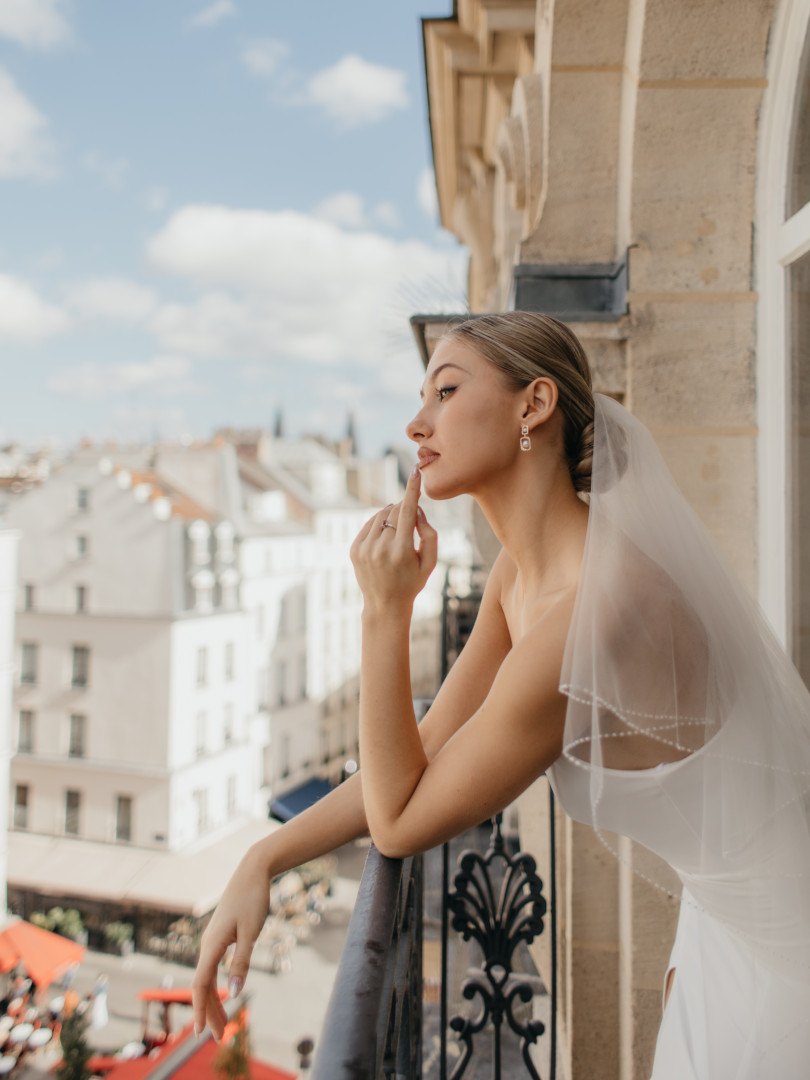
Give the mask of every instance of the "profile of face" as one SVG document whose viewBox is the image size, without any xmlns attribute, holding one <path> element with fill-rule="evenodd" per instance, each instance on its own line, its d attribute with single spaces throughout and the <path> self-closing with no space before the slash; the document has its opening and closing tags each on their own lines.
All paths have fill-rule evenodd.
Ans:
<svg viewBox="0 0 810 1080">
<path fill-rule="evenodd" d="M 450 335 L 438 344 L 429 363 L 421 393 L 422 407 L 406 428 L 407 436 L 417 444 L 423 492 L 432 499 L 447 499 L 463 493 L 475 494 L 485 485 L 499 482 L 522 452 L 518 443 L 526 409 L 527 391 L 510 389 L 497 368 L 464 343 Z"/>
</svg>

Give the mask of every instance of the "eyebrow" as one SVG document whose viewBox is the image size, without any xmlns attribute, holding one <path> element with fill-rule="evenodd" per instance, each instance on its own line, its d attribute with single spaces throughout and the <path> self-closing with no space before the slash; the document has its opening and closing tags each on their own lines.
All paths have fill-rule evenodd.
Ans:
<svg viewBox="0 0 810 1080">
<path fill-rule="evenodd" d="M 433 381 L 434 383 L 440 373 L 447 368 L 455 368 L 463 372 L 468 373 L 468 371 L 459 365 L 452 362 L 446 362 L 435 369 L 428 381 Z M 424 385 L 420 390 L 420 397 L 424 402 L 425 394 Z"/>
</svg>

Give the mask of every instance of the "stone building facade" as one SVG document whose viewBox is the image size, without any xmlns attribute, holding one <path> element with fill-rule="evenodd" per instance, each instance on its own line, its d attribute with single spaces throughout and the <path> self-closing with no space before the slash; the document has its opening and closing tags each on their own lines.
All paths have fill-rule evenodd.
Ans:
<svg viewBox="0 0 810 1080">
<path fill-rule="evenodd" d="M 456 0 L 451 17 L 423 20 L 430 123 L 441 220 L 470 249 L 469 304 L 473 313 L 531 306 L 572 321 L 590 353 L 597 390 L 615 395 L 650 427 L 681 488 L 750 589 L 805 675 L 810 674 L 810 550 L 804 526 L 810 522 L 809 361 L 810 351 L 810 0 Z M 628 843 L 618 863 L 588 830 L 566 820 L 559 825 L 561 1023 L 569 1076 L 643 1080 L 649 1073 L 677 904 L 632 873 L 634 854 Z M 525 844 L 545 858 L 544 780 L 522 798 L 522 832 Z M 423 356 L 436 334 L 430 322 L 422 336 Z M 547 972 L 548 958 L 540 947 L 538 961 Z"/>
</svg>

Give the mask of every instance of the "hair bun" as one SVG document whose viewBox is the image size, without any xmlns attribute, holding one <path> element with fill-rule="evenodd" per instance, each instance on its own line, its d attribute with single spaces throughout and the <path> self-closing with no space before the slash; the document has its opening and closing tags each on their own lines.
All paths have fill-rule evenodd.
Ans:
<svg viewBox="0 0 810 1080">
<path fill-rule="evenodd" d="M 591 477 L 593 457 L 594 435 L 594 422 L 590 421 L 580 432 L 578 451 L 571 472 L 572 480 L 577 491 L 590 492 L 591 488 Z"/>
</svg>

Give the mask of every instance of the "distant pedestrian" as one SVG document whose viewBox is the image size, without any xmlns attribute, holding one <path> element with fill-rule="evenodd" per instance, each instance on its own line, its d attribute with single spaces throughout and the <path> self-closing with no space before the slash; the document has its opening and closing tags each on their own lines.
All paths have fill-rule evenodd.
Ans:
<svg viewBox="0 0 810 1080">
<path fill-rule="evenodd" d="M 108 980 L 106 975 L 100 974 L 97 979 L 94 987 L 91 1011 L 91 1027 L 96 1030 L 102 1029 L 107 1025 L 109 1018 L 107 999 L 107 990 Z"/>
</svg>

